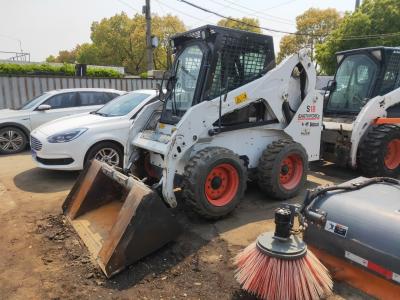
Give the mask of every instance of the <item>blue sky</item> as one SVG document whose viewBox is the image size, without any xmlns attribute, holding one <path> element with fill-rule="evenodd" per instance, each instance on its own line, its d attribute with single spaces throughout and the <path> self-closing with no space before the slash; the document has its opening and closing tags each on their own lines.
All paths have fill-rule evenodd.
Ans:
<svg viewBox="0 0 400 300">
<path fill-rule="evenodd" d="M 90 41 L 90 27 L 91 23 L 124 11 L 130 15 L 140 12 L 145 0 L 0 0 L 0 51 L 18 51 L 20 47 L 17 39 L 21 40 L 23 50 L 31 53 L 31 61 L 43 61 L 49 54 L 57 54 L 60 49 L 72 49 L 76 44 Z M 258 0 L 188 0 L 192 2 L 223 14 L 235 17 L 250 16 L 259 18 L 261 26 L 292 32 L 295 28 L 295 17 L 311 7 L 325 8 L 332 7 L 342 12 L 354 9 L 355 0 L 270 0 L 266 1 Z M 190 29 L 205 24 L 215 24 L 219 18 L 196 9 L 176 0 L 151 0 L 152 6 L 152 12 L 161 15 L 170 13 L 179 16 Z M 274 43 L 278 46 L 281 35 L 264 31 L 264 33 L 274 35 Z"/>
</svg>

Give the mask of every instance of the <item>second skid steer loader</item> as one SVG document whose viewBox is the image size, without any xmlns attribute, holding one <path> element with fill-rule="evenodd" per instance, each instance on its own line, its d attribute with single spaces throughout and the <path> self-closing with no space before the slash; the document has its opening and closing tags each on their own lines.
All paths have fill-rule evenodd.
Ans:
<svg viewBox="0 0 400 300">
<path fill-rule="evenodd" d="M 329 95 L 326 99 L 326 104 L 324 110 L 324 128 L 322 134 L 322 157 L 326 160 L 345 166 L 360 169 L 366 176 L 383 176 L 396 177 L 400 175 L 400 48 L 390 47 L 370 47 L 339 52 L 336 55 L 338 66 L 335 76 L 328 86 Z"/>
<path fill-rule="evenodd" d="M 304 186 L 309 161 L 319 160 L 323 101 L 321 95 L 315 91 L 316 72 L 306 50 L 302 50 L 275 67 L 273 37 L 215 26 L 204 26 L 178 35 L 172 38 L 171 42 L 175 55 L 174 63 L 166 84 L 166 95 L 160 90 L 160 100 L 146 106 L 136 118 L 131 128 L 129 142 L 125 149 L 125 159 L 124 166 L 130 175 L 126 175 L 95 160 L 77 182 L 64 205 L 65 214 L 100 265 L 107 276 L 112 276 L 125 266 L 154 251 L 176 236 L 180 228 L 170 210 L 177 206 L 176 191 L 182 190 L 183 200 L 201 215 L 207 218 L 219 218 L 231 212 L 243 197 L 248 179 L 255 180 L 266 194 L 277 199 L 285 199 L 295 196 Z"/>
</svg>

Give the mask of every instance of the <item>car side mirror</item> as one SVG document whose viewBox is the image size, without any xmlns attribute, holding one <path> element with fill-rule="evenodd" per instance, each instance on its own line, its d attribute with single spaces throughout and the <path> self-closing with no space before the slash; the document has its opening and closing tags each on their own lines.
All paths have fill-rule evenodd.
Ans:
<svg viewBox="0 0 400 300">
<path fill-rule="evenodd" d="M 38 106 L 36 110 L 40 111 L 44 111 L 49 110 L 52 108 L 50 105 L 46 104 L 42 104 Z"/>
</svg>

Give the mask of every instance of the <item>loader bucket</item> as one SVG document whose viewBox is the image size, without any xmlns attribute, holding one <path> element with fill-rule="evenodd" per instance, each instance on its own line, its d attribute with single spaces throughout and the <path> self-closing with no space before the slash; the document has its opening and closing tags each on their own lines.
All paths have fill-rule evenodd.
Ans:
<svg viewBox="0 0 400 300">
<path fill-rule="evenodd" d="M 82 173 L 67 197 L 63 205 L 63 212 L 66 217 L 108 278 L 119 272 L 129 265 L 160 248 L 167 243 L 175 239 L 180 231 L 180 226 L 169 209 L 157 193 L 141 182 L 125 175 L 94 159 Z"/>
</svg>

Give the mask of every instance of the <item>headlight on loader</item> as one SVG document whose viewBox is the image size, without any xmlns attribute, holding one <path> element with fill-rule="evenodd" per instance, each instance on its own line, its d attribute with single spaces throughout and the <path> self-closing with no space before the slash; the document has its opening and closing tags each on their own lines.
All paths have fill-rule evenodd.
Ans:
<svg viewBox="0 0 400 300">
<path fill-rule="evenodd" d="M 75 129 L 59 133 L 51 136 L 47 138 L 47 141 L 50 143 L 64 143 L 69 142 L 77 138 L 85 132 L 87 131 L 87 128 L 78 128 L 76 129 Z"/>
</svg>

